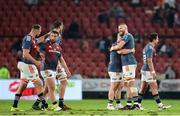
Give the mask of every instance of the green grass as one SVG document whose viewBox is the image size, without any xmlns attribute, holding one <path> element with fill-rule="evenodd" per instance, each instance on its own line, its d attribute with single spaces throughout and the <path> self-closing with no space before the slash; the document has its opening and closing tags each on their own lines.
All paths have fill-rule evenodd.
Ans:
<svg viewBox="0 0 180 116">
<path fill-rule="evenodd" d="M 104 116 L 111 115 L 126 115 L 130 116 L 137 115 L 180 115 L 180 110 L 179 103 L 180 105 L 180 100 L 162 100 L 164 104 L 167 104 L 172 106 L 170 109 L 166 110 L 158 110 L 157 106 L 154 100 L 144 100 L 142 106 L 147 110 L 141 111 L 136 110 L 130 111 L 124 111 L 120 110 L 116 111 L 110 111 L 106 110 L 107 100 L 90 100 L 72 101 L 65 101 L 65 103 L 69 105 L 74 109 L 67 111 L 57 111 L 59 112 L 51 111 L 36 111 L 31 109 L 31 105 L 33 104 L 33 101 L 25 101 L 21 100 L 19 103 L 19 108 L 20 108 L 26 111 L 22 112 L 10 112 L 10 109 L 13 101 L 0 101 L 0 115 L 87 115 L 91 116 L 96 115 Z M 125 102 L 123 99 L 122 103 L 125 104 Z"/>
</svg>

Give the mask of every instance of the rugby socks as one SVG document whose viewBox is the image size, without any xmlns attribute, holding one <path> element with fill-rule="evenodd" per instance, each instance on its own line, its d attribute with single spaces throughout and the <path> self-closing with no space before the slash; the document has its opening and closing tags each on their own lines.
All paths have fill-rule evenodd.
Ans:
<svg viewBox="0 0 180 116">
<path fill-rule="evenodd" d="M 134 96 L 133 99 L 135 107 L 136 106 L 138 106 L 138 96 Z"/>
<path fill-rule="evenodd" d="M 138 93 L 138 102 L 140 105 L 144 96 L 144 94 L 140 93 Z"/>
<path fill-rule="evenodd" d="M 38 106 L 41 101 L 40 99 L 37 99 L 33 105 Z"/>
<path fill-rule="evenodd" d="M 13 107 L 17 108 L 18 102 L 21 96 L 21 94 L 15 94 L 15 99 L 14 100 Z"/>
<path fill-rule="evenodd" d="M 113 100 L 108 99 L 108 104 L 113 104 Z"/>
<path fill-rule="evenodd" d="M 131 107 L 132 103 L 132 98 L 127 98 L 127 101 L 126 105 L 130 107 Z"/>
<path fill-rule="evenodd" d="M 51 104 L 56 105 L 58 103 L 55 101 Z"/>
<path fill-rule="evenodd" d="M 162 104 L 160 99 L 159 94 L 155 94 L 157 95 L 153 95 L 154 100 L 155 100 L 158 105 L 158 106 L 162 106 L 164 104 Z"/>
<path fill-rule="evenodd" d="M 120 104 L 120 102 L 121 104 L 120 99 L 116 99 L 116 104 Z"/>
<path fill-rule="evenodd" d="M 40 93 L 38 96 L 40 101 L 41 101 L 43 106 L 46 108 L 48 108 L 48 105 L 45 100 L 43 96 L 43 93 Z"/>
<path fill-rule="evenodd" d="M 64 105 L 64 99 L 63 98 L 59 98 L 59 107 L 63 107 Z"/>
</svg>

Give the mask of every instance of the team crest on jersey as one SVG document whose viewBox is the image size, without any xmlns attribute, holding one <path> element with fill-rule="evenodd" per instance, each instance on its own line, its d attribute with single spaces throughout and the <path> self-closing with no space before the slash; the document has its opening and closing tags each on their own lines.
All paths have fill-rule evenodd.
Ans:
<svg viewBox="0 0 180 116">
<path fill-rule="evenodd" d="M 28 37 L 27 36 L 26 41 L 31 41 L 31 39 L 32 38 Z"/>
</svg>

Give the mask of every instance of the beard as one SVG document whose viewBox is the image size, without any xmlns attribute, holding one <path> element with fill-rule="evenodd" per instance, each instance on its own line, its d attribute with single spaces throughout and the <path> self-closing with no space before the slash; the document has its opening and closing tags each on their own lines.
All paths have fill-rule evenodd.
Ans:
<svg viewBox="0 0 180 116">
<path fill-rule="evenodd" d="M 124 30 L 124 32 L 120 31 L 119 33 L 121 37 L 124 36 L 125 32 Z"/>
<path fill-rule="evenodd" d="M 50 39 L 52 43 L 55 43 L 56 41 L 56 39 Z"/>
</svg>

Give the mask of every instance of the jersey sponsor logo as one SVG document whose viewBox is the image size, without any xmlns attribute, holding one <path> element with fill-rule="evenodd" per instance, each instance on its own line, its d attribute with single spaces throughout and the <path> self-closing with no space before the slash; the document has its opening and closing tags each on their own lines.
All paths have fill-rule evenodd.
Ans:
<svg viewBox="0 0 180 116">
<path fill-rule="evenodd" d="M 59 46 L 57 46 L 56 49 L 59 49 Z"/>
<path fill-rule="evenodd" d="M 35 72 L 32 66 L 30 65 L 28 65 L 29 70 L 32 74 L 33 73 Z"/>
<path fill-rule="evenodd" d="M 52 46 L 47 46 L 50 48 L 52 48 Z"/>
<path fill-rule="evenodd" d="M 113 77 L 112 80 L 118 80 L 118 78 Z"/>
<path fill-rule="evenodd" d="M 126 66 L 125 69 L 127 71 L 129 71 L 129 66 Z"/>
<path fill-rule="evenodd" d="M 49 52 L 52 52 L 60 54 L 60 52 L 55 50 L 49 50 Z"/>
<path fill-rule="evenodd" d="M 154 80 L 151 78 L 147 78 L 147 80 Z"/>
<path fill-rule="evenodd" d="M 16 92 L 18 89 L 20 83 L 16 81 L 15 81 L 11 83 L 10 82 L 9 89 L 11 92 Z"/>
<path fill-rule="evenodd" d="M 27 37 L 26 40 L 27 41 L 31 41 L 31 37 Z"/>
</svg>

